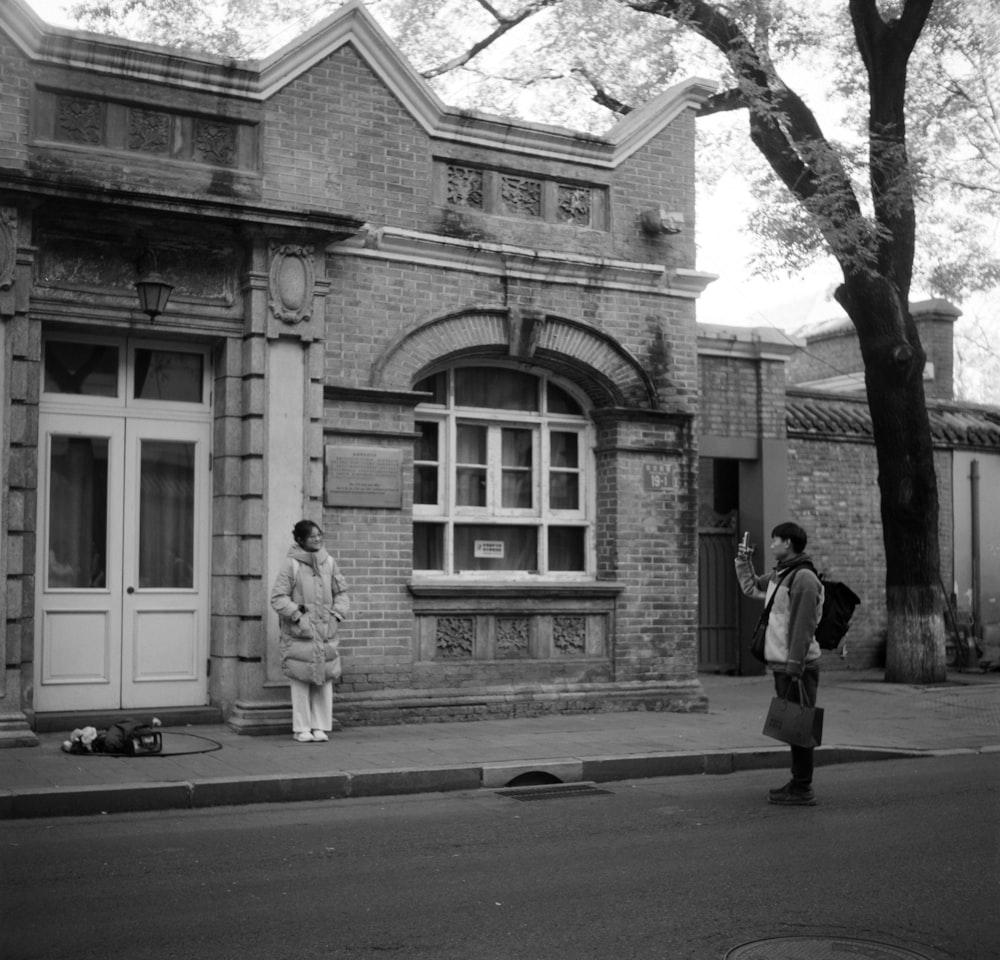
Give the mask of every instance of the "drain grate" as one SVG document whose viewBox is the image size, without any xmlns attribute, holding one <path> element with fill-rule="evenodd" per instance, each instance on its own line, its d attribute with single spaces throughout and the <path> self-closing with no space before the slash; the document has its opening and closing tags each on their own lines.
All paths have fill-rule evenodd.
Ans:
<svg viewBox="0 0 1000 960">
<path fill-rule="evenodd" d="M 735 947 L 726 954 L 726 960 L 842 960 L 846 957 L 855 957 L 867 960 L 930 960 L 926 956 L 907 949 L 875 941 L 846 937 L 783 937 L 755 941 Z"/>
<path fill-rule="evenodd" d="M 504 789 L 496 791 L 498 795 L 521 801 L 545 800 L 584 796 L 605 795 L 610 795 L 611 791 L 598 788 L 592 783 L 576 783 L 523 787 Z"/>
</svg>

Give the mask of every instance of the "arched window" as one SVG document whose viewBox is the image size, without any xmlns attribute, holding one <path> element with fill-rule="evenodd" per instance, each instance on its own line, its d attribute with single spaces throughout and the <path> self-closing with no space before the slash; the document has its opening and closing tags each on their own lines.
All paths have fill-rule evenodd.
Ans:
<svg viewBox="0 0 1000 960">
<path fill-rule="evenodd" d="M 432 398 L 416 408 L 417 439 L 414 469 L 414 571 L 473 576 L 478 574 L 580 576 L 592 574 L 592 498 L 593 482 L 591 425 L 580 399 L 548 376 L 500 366 L 457 366 L 422 379 L 413 389 L 430 393 Z"/>
</svg>

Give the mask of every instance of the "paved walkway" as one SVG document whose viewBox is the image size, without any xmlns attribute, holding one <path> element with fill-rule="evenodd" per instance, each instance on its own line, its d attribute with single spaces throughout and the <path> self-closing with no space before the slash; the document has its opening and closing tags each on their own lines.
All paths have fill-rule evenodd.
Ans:
<svg viewBox="0 0 1000 960">
<path fill-rule="evenodd" d="M 700 677 L 710 702 L 707 714 L 630 712 L 499 720 L 345 728 L 324 744 L 297 744 L 288 736 L 242 737 L 223 725 L 164 728 L 164 747 L 171 755 L 147 757 L 74 756 L 60 751 L 65 734 L 42 734 L 38 746 L 0 750 L 0 819 L 102 813 L 500 787 L 523 774 L 547 773 L 563 782 L 608 781 L 675 774 L 726 773 L 744 769 L 787 767 L 787 748 L 760 735 L 772 687 L 770 677 L 740 678 L 706 675 Z M 825 710 L 824 746 L 817 752 L 818 765 L 967 751 L 1000 756 L 1000 673 L 954 673 L 939 687 L 884 684 L 879 671 L 830 671 L 821 680 L 820 704 Z"/>
</svg>

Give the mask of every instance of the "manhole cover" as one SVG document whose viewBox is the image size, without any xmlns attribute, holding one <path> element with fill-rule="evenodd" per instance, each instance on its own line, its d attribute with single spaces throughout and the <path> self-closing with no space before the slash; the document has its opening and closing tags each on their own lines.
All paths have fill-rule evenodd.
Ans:
<svg viewBox="0 0 1000 960">
<path fill-rule="evenodd" d="M 735 947 L 726 954 L 725 960 L 850 960 L 857 957 L 866 960 L 930 960 L 926 955 L 888 944 L 862 939 L 830 937 L 787 937 L 754 941 Z"/>
<path fill-rule="evenodd" d="M 569 797 L 603 795 L 612 792 L 595 787 L 592 783 L 572 783 L 566 784 L 536 786 L 498 790 L 497 793 L 502 796 L 522 801 L 556 799 Z"/>
</svg>

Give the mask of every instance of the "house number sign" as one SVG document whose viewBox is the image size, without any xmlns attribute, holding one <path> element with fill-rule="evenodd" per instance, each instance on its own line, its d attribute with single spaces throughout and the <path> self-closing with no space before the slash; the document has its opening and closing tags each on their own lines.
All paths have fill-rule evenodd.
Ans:
<svg viewBox="0 0 1000 960">
<path fill-rule="evenodd" d="M 379 447 L 347 446 L 325 446 L 325 504 L 331 506 L 376 507 L 394 509 L 402 509 L 402 450 Z"/>
</svg>

